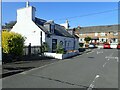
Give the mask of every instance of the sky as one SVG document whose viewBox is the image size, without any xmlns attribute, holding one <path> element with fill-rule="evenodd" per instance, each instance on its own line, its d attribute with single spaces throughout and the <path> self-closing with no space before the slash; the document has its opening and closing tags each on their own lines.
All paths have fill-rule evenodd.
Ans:
<svg viewBox="0 0 120 90">
<path fill-rule="evenodd" d="M 56 21 L 54 22 L 60 24 L 62 23 L 65 23 L 66 19 L 68 19 L 70 25 L 70 29 L 71 28 L 79 26 L 84 27 L 91 26 L 108 25 L 113 25 L 118 23 L 118 3 L 116 2 L 30 2 L 30 6 L 32 6 L 36 7 L 36 17 L 47 20 L 52 20 Z M 26 3 L 24 2 L 2 2 L 2 24 L 4 24 L 11 21 L 15 21 L 17 13 L 16 14 L 17 9 L 25 7 Z"/>
</svg>

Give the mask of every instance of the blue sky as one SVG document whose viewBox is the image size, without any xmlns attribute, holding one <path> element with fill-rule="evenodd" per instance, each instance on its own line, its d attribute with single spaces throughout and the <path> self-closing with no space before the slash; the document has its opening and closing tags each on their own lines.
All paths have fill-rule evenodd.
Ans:
<svg viewBox="0 0 120 90">
<path fill-rule="evenodd" d="M 118 22 L 118 10 L 114 10 L 114 9 L 117 9 L 118 7 L 118 3 L 116 2 L 30 2 L 30 5 L 36 7 L 36 17 L 38 17 L 47 20 L 54 20 L 56 23 L 61 24 L 59 23 L 64 23 L 67 18 L 70 24 L 71 28 L 73 27 L 82 26 L 80 27 L 91 26 L 104 25 L 108 25 L 117 24 Z M 25 2 L 3 2 L 2 5 L 2 24 L 6 23 L 7 22 L 16 20 L 16 13 L 17 9 L 25 7 Z M 88 15 L 89 14 L 102 12 L 107 11 L 112 9 L 113 11 L 110 12 L 98 14 Z M 71 17 L 75 17 L 76 18 L 71 18 Z M 89 16 L 84 16 L 87 15 Z M 76 17 L 77 16 L 79 17 Z"/>
</svg>

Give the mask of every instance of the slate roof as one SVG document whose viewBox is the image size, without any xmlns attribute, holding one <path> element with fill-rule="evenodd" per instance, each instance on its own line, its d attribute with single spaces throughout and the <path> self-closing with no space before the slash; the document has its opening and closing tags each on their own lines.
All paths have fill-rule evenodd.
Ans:
<svg viewBox="0 0 120 90">
<path fill-rule="evenodd" d="M 69 37 L 73 38 L 75 36 L 72 35 L 64 29 L 61 25 L 55 24 L 55 30 L 54 31 L 55 35 L 62 36 Z"/>
<path fill-rule="evenodd" d="M 47 34 L 50 34 L 47 29 L 43 26 L 36 23 L 37 26 Z"/>
<path fill-rule="evenodd" d="M 107 25 L 105 26 L 96 26 L 86 27 L 82 27 L 78 29 L 75 30 L 78 31 L 80 33 L 88 33 L 101 32 L 118 32 L 118 25 Z"/>
<path fill-rule="evenodd" d="M 68 32 L 60 25 L 59 24 L 55 24 L 54 36 L 55 35 L 67 37 L 69 37 L 73 38 L 75 36 L 73 36 Z M 51 24 L 53 22 L 49 21 L 47 23 L 47 21 L 42 19 L 36 18 L 35 17 L 35 21 L 34 21 L 37 26 L 41 29 L 47 34 L 51 34 L 44 26 L 44 24 Z"/>
<path fill-rule="evenodd" d="M 43 26 L 45 22 L 46 22 L 48 21 L 35 17 L 35 23 L 39 24 L 37 25 L 42 25 Z"/>
</svg>

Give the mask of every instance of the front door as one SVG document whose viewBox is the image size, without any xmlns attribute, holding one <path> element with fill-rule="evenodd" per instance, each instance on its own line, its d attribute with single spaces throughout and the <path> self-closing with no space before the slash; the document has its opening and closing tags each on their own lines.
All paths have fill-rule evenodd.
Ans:
<svg viewBox="0 0 120 90">
<path fill-rule="evenodd" d="M 57 39 L 52 39 L 52 52 L 56 52 L 57 46 Z"/>
</svg>

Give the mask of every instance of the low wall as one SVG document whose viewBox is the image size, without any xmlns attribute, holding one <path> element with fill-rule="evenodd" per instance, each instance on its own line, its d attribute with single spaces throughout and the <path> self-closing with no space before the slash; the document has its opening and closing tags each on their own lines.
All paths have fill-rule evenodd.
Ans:
<svg viewBox="0 0 120 90">
<path fill-rule="evenodd" d="M 44 53 L 45 56 L 52 57 L 58 59 L 64 59 L 69 57 L 74 56 L 80 53 L 78 52 L 80 51 L 75 51 L 77 52 L 71 52 L 64 54 L 53 53 L 47 52 Z"/>
</svg>

